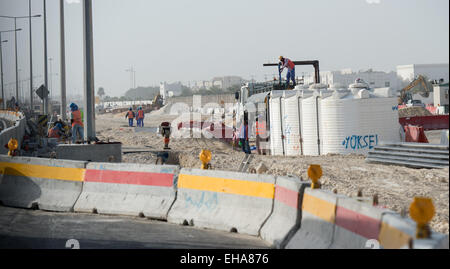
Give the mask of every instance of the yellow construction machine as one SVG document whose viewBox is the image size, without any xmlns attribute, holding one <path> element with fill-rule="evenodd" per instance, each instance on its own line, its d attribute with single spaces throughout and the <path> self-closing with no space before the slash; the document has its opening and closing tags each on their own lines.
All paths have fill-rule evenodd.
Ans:
<svg viewBox="0 0 450 269">
<path fill-rule="evenodd" d="M 423 97 L 427 98 L 432 91 L 432 89 L 424 76 L 420 75 L 419 74 L 415 80 L 414 80 L 407 86 L 401 90 L 399 99 L 398 101 L 399 105 L 406 104 L 408 101 L 413 99 L 413 94 L 419 93 Z"/>
</svg>

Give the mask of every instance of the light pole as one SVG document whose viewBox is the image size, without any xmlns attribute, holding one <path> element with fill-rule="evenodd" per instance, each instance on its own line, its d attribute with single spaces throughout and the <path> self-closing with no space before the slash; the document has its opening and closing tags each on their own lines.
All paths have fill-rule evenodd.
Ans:
<svg viewBox="0 0 450 269">
<path fill-rule="evenodd" d="M 0 76 L 1 83 L 2 97 L 2 109 L 4 109 L 6 108 L 5 103 L 6 105 L 4 94 L 3 76 L 3 69 L 2 52 L 2 43 L 5 43 L 9 41 L 7 40 L 2 40 L 1 35 L 2 32 L 0 32 L 0 67 L 1 71 Z"/>
<path fill-rule="evenodd" d="M 2 85 L 2 93 L 3 105 L 4 109 L 6 107 L 6 103 L 4 97 L 3 79 L 3 69 L 2 60 L 1 62 L 1 69 Z M 14 32 L 20 31 L 23 29 L 17 29 L 15 28 L 14 30 L 0 31 L 0 41 L 1 41 L 2 41 L 1 37 L 1 33 Z M 18 88 L 16 88 L 16 100 L 18 97 Z M 17 64 L 17 53 L 16 55 L 16 66 Z M 16 70 L 16 81 L 17 79 L 17 68 Z M 18 84 L 18 80 L 16 83 L 16 87 Z M 0 56 L 2 53 L 3 52 L 0 52 Z M 0 42 L 0 45 L 1 43 L 3 42 Z"/>
<path fill-rule="evenodd" d="M 132 88 L 136 88 L 136 79 L 135 74 L 136 72 L 132 66 L 130 69 L 127 69 L 124 71 L 132 73 L 131 74 L 130 81 L 130 89 Z"/>
<path fill-rule="evenodd" d="M 15 31 L 15 62 L 16 68 L 15 72 L 16 76 L 16 97 L 18 103 L 19 101 L 19 89 L 18 70 L 18 60 L 17 41 L 17 31 Z M 31 13 L 30 16 L 6 16 L 0 15 L 0 18 L 14 19 L 14 29 L 17 29 L 17 19 L 24 19 L 29 18 L 30 22 L 30 37 L 31 35 L 31 18 L 34 17 L 39 17 L 42 15 L 37 15 L 31 16 Z M 31 46 L 31 38 L 30 40 L 30 48 Z"/>
<path fill-rule="evenodd" d="M 51 58 L 48 59 L 49 63 L 50 68 L 49 66 L 50 71 L 49 74 L 50 77 L 48 89 L 50 93 L 49 98 L 50 96 L 50 103 L 52 99 L 52 81 L 53 83 L 52 76 L 52 64 L 53 58 L 49 57 Z"/>
<path fill-rule="evenodd" d="M 65 37 L 64 16 L 64 0 L 60 0 L 60 62 L 61 84 L 61 93 L 60 91 L 61 97 L 60 96 L 61 105 L 60 114 L 64 122 L 66 119 L 66 77 L 65 56 Z"/>
<path fill-rule="evenodd" d="M 46 0 L 43 0 L 43 4 L 44 24 L 44 84 L 47 89 L 48 89 L 48 66 L 47 62 L 48 58 L 47 51 L 47 28 L 46 9 Z M 44 115 L 48 115 L 48 96 L 43 98 L 43 113 Z"/>
</svg>

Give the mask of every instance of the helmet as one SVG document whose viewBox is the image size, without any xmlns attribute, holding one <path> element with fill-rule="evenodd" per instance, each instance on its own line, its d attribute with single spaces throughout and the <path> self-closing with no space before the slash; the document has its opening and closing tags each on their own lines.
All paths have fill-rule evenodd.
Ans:
<svg viewBox="0 0 450 269">
<path fill-rule="evenodd" d="M 70 108 L 72 108 L 76 106 L 76 104 L 75 103 L 71 103 L 70 106 Z"/>
<path fill-rule="evenodd" d="M 280 61 L 284 59 L 283 55 L 282 57 L 281 55 L 279 58 Z"/>
<path fill-rule="evenodd" d="M 132 107 L 130 107 L 129 110 L 132 111 Z"/>
</svg>

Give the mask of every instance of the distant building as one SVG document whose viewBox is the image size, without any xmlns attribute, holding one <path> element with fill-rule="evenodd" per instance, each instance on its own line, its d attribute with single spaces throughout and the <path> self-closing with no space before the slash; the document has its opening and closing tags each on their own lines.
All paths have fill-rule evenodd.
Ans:
<svg viewBox="0 0 450 269">
<path fill-rule="evenodd" d="M 445 82 L 449 82 L 449 63 L 446 64 L 417 64 L 401 65 L 397 66 L 397 74 L 403 81 L 410 82 L 414 80 L 418 75 L 424 75 L 428 80 L 437 81 L 443 80 Z"/>
<path fill-rule="evenodd" d="M 448 113 L 449 99 L 449 83 L 444 83 L 446 84 L 440 84 L 434 85 L 434 105 L 437 106 L 444 106 L 446 111 L 446 113 Z"/>
<path fill-rule="evenodd" d="M 238 76 L 226 76 L 222 77 L 214 77 L 212 80 L 208 81 L 197 81 L 195 82 L 193 87 L 191 88 L 195 91 L 197 91 L 201 89 L 207 89 L 213 87 L 213 86 L 224 90 L 229 88 L 230 87 L 238 85 L 239 86 L 246 82 L 244 79 Z"/>
<path fill-rule="evenodd" d="M 216 77 L 212 79 L 212 81 L 213 85 L 218 87 L 222 89 L 228 89 L 229 87 L 236 86 L 236 85 L 241 86 L 245 81 L 244 79 L 238 76 L 225 76 L 223 77 Z"/>
<path fill-rule="evenodd" d="M 320 72 L 321 83 L 329 85 L 336 84 L 340 84 L 345 87 L 347 87 L 351 84 L 355 82 L 355 80 L 359 78 L 363 80 L 368 83 L 371 88 L 377 88 L 390 87 L 399 91 L 403 86 L 402 80 L 398 77 L 396 72 L 391 72 L 387 73 L 382 71 L 374 71 L 371 69 L 364 71 L 354 72 L 350 69 L 345 69 L 338 71 L 324 71 Z M 304 83 L 307 84 L 314 83 L 314 74 L 312 73 L 304 77 Z"/>
<path fill-rule="evenodd" d="M 165 82 L 161 82 L 160 85 L 160 95 L 162 96 L 164 100 L 170 97 L 175 96 L 180 96 L 182 93 L 182 86 L 181 82 L 177 82 L 175 83 L 169 84 Z"/>
</svg>

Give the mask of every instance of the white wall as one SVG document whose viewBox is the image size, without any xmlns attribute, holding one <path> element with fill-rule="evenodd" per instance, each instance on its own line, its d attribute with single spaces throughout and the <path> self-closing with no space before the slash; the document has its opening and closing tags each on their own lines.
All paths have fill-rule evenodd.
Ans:
<svg viewBox="0 0 450 269">
<path fill-rule="evenodd" d="M 449 64 L 411 64 L 409 65 L 403 65 L 397 66 L 397 74 L 404 80 L 410 82 L 417 76 L 420 75 L 426 76 L 430 80 L 438 80 L 443 78 L 445 82 L 449 82 Z"/>
</svg>

